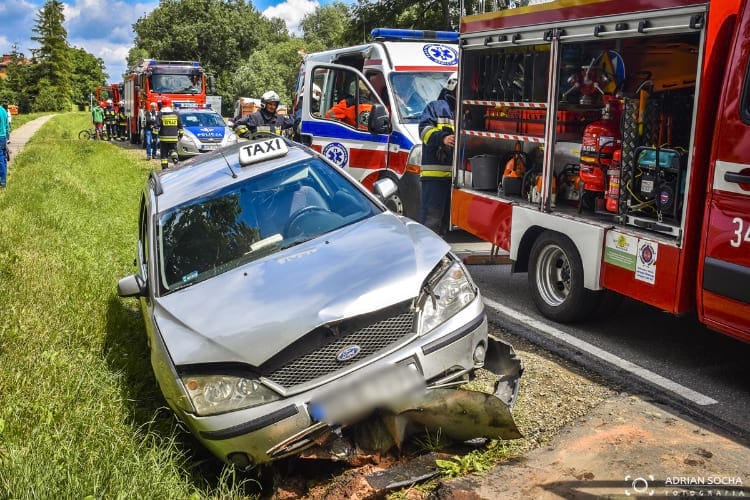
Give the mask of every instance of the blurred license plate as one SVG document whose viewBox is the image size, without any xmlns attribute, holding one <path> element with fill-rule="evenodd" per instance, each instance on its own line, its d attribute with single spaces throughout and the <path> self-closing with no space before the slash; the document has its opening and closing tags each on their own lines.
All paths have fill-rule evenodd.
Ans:
<svg viewBox="0 0 750 500">
<path fill-rule="evenodd" d="M 395 403 L 404 398 L 415 398 L 421 396 L 424 391 L 424 379 L 419 371 L 406 365 L 396 365 L 374 373 L 370 372 L 363 377 L 352 377 L 332 383 L 329 392 L 319 399 L 309 404 L 310 415 L 314 420 L 334 424 L 351 423 L 365 416 L 377 407 L 387 407 L 389 403 Z"/>
<path fill-rule="evenodd" d="M 205 151 L 215 150 L 218 149 L 219 145 L 217 144 L 211 144 L 207 145 L 203 145 L 202 149 Z"/>
</svg>

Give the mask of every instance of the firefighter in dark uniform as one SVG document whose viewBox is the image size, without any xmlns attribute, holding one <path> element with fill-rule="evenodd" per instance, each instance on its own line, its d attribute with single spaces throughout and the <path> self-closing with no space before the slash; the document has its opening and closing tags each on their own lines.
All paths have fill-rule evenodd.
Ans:
<svg viewBox="0 0 750 500">
<path fill-rule="evenodd" d="M 420 222 L 442 236 L 446 234 L 449 226 L 449 217 L 453 151 L 455 144 L 455 126 L 454 122 L 456 105 L 455 91 L 458 82 L 457 73 L 452 73 L 435 101 L 428 103 L 424 110 L 419 123 L 419 133 L 423 144 L 420 180 L 421 190 L 421 199 Z"/>
<path fill-rule="evenodd" d="M 246 133 L 237 132 L 241 135 L 249 136 L 258 132 L 268 132 L 280 135 L 283 130 L 290 129 L 294 126 L 294 119 L 290 116 L 276 114 L 281 99 L 275 91 L 268 91 L 262 95 L 260 109 L 253 113 L 246 115 L 235 122 L 235 130 L 239 131 L 243 128 L 247 129 Z"/>
<path fill-rule="evenodd" d="M 104 110 L 104 121 L 108 138 L 108 140 L 112 140 L 117 138 L 117 116 L 116 111 L 113 106 L 113 101 L 110 99 L 108 99 L 106 108 Z"/>
<path fill-rule="evenodd" d="M 178 158 L 176 149 L 178 140 L 182 135 L 182 125 L 178 115 L 171 107 L 171 98 L 165 97 L 162 100 L 162 106 L 157 119 L 158 136 L 160 147 L 160 161 L 162 169 L 168 169 L 170 158 L 175 164 Z"/>
<path fill-rule="evenodd" d="M 127 115 L 126 117 L 124 102 L 120 101 L 118 104 L 117 119 L 118 117 L 118 136 L 119 140 L 124 141 L 128 138 L 127 119 Z"/>
</svg>

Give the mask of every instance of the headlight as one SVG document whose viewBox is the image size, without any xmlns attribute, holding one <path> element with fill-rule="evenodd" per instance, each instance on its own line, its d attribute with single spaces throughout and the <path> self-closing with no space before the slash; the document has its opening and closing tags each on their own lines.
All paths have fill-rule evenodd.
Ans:
<svg viewBox="0 0 750 500">
<path fill-rule="evenodd" d="M 189 131 L 185 130 L 182 139 L 183 142 L 187 142 L 195 146 L 199 143 L 194 135 Z"/>
<path fill-rule="evenodd" d="M 407 165 L 412 165 L 421 166 L 422 160 L 422 145 L 417 143 L 411 150 L 407 158 Z"/>
<path fill-rule="evenodd" d="M 256 379 L 225 375 L 191 375 L 182 377 L 182 381 L 197 414 L 203 416 L 217 414 L 263 404 L 280 399 L 279 395 L 267 388 Z"/>
<path fill-rule="evenodd" d="M 230 129 L 226 129 L 225 132 L 224 138 L 222 142 L 222 145 L 232 144 L 237 142 L 238 138 L 236 134 L 232 131 Z"/>
<path fill-rule="evenodd" d="M 476 290 L 469 278 L 466 270 L 460 262 L 444 259 L 443 266 L 439 266 L 436 274 L 428 279 L 423 289 L 423 293 L 419 302 L 422 306 L 419 332 L 422 334 L 427 333 L 453 316 L 474 300 L 476 296 Z"/>
</svg>

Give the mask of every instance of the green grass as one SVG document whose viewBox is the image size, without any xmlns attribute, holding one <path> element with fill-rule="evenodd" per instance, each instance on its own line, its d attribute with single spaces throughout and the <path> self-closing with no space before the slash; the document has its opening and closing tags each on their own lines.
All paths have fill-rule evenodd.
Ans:
<svg viewBox="0 0 750 500">
<path fill-rule="evenodd" d="M 139 195 L 150 168 L 139 150 L 128 150 L 112 143 L 76 140 L 77 132 L 90 124 L 88 112 L 61 114 L 48 121 L 17 156 L 9 171 L 8 188 L 0 192 L 0 433 L 0 498 L 245 498 L 254 495 L 253 483 L 233 476 L 191 438 L 178 424 L 160 396 L 151 370 L 142 317 L 135 299 L 120 299 L 116 294 L 117 279 L 133 271 Z"/>
</svg>

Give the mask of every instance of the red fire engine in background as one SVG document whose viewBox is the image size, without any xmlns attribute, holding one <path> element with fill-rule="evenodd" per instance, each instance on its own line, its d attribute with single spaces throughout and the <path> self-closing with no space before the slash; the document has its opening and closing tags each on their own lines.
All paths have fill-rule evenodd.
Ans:
<svg viewBox="0 0 750 500">
<path fill-rule="evenodd" d="M 145 60 L 135 68 L 131 68 L 125 76 L 125 80 L 123 84 L 123 97 L 126 114 L 128 118 L 128 132 L 131 144 L 145 144 L 144 138 L 145 114 L 148 110 L 151 103 L 159 104 L 164 97 L 169 97 L 174 105 L 202 106 L 206 104 L 206 94 L 214 92 L 214 81 L 213 76 L 207 76 L 202 66 L 196 61 L 162 61 L 150 59 Z"/>
<path fill-rule="evenodd" d="M 116 111 L 119 112 L 119 103 L 122 99 L 123 91 L 123 83 L 115 83 L 102 86 L 97 86 L 95 90 L 95 95 L 96 101 L 100 103 L 111 99 Z"/>
<path fill-rule="evenodd" d="M 750 342 L 750 9 L 744 0 L 561 0 L 550 3 L 464 17 L 461 23 L 457 140 L 451 210 L 451 223 L 509 252 L 513 272 L 527 272 L 537 308 L 547 317 L 560 322 L 582 320 L 598 306 L 604 293 L 614 292 L 675 314 L 694 313 L 707 327 Z M 503 165 L 523 159 L 523 167 L 503 177 Z"/>
</svg>

